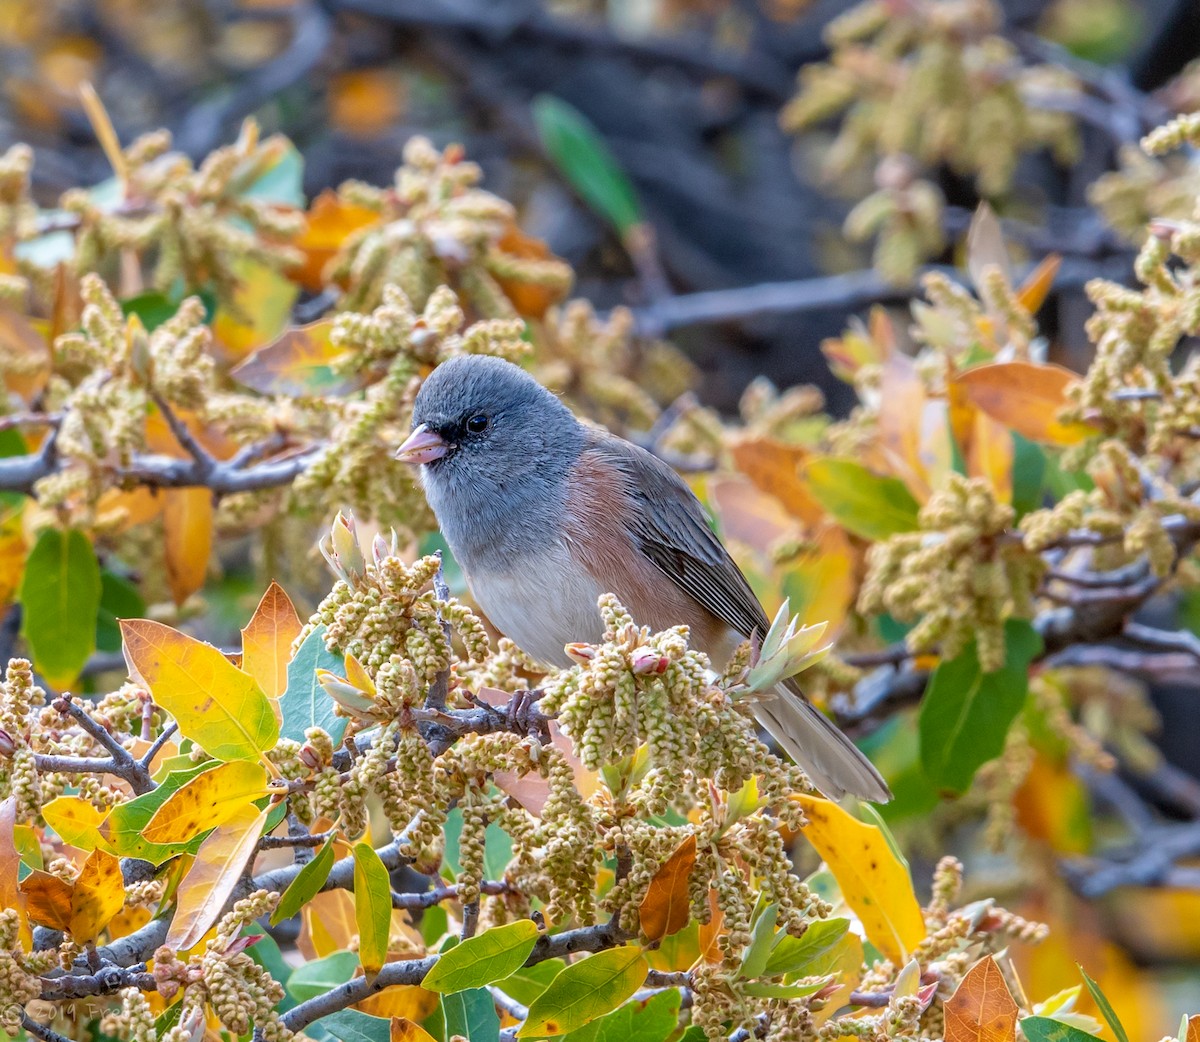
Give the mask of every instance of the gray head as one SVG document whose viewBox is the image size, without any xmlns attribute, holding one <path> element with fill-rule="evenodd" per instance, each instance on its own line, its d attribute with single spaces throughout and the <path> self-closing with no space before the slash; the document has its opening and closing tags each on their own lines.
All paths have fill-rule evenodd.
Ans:
<svg viewBox="0 0 1200 1042">
<path fill-rule="evenodd" d="M 422 478 L 430 503 L 452 548 L 488 525 L 510 529 L 513 517 L 524 512 L 560 508 L 562 496 L 554 494 L 581 447 L 584 430 L 566 406 L 517 365 L 491 356 L 468 355 L 452 358 L 437 367 L 420 388 L 414 405 L 413 432 L 396 453 L 397 459 L 421 464 Z"/>
</svg>

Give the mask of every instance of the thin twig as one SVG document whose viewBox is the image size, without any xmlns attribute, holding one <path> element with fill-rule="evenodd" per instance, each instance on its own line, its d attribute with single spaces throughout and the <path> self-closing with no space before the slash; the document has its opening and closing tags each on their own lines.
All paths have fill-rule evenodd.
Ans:
<svg viewBox="0 0 1200 1042">
<path fill-rule="evenodd" d="M 149 772 L 154 759 L 166 744 L 178 730 L 178 724 L 172 720 L 162 731 L 139 761 L 140 765 Z"/>
<path fill-rule="evenodd" d="M 71 1039 L 35 1021 L 26 1013 L 22 1013 L 21 1026 L 28 1034 L 44 1042 L 74 1042 Z"/>
</svg>

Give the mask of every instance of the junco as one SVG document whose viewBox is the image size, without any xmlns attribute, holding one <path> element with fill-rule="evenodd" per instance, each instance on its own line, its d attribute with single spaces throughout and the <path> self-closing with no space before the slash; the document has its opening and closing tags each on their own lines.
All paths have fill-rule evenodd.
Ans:
<svg viewBox="0 0 1200 1042">
<path fill-rule="evenodd" d="M 471 355 L 453 358 L 438 366 L 420 388 L 415 403 L 412 431 L 395 458 L 420 466 L 425 491 L 445 537 L 477 601 L 495 626 L 535 659 L 552 666 L 570 666 L 565 644 L 600 639 L 603 629 L 596 601 L 605 591 L 616 595 L 639 622 L 657 630 L 684 623 L 690 627 L 692 643 L 721 666 L 741 640 L 768 632 L 769 620 L 734 561 L 708 526 L 702 506 L 675 472 L 652 454 L 614 435 L 586 427 L 552 394 L 516 365 L 497 358 Z M 790 683 L 754 705 L 755 716 L 829 797 L 838 798 L 847 793 L 882 803 L 892 794 L 869 760 Z"/>
</svg>

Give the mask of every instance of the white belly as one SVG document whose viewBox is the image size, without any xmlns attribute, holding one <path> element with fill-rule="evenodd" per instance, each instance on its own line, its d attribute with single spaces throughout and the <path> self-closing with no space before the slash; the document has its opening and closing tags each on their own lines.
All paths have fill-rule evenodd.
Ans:
<svg viewBox="0 0 1200 1042">
<path fill-rule="evenodd" d="M 566 644 L 576 642 L 596 643 L 603 634 L 603 626 L 597 605 L 598 598 L 605 590 L 569 558 L 565 547 L 557 544 L 536 555 L 526 555 L 519 561 L 508 559 L 504 570 L 491 573 L 469 568 L 469 584 L 475 598 L 493 625 L 535 659 L 547 665 L 564 667 L 572 664 L 563 649 Z"/>
</svg>

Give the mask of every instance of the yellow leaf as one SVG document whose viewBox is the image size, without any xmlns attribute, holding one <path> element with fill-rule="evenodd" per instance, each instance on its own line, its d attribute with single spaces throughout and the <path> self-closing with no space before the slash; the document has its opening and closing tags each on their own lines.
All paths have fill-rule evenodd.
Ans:
<svg viewBox="0 0 1200 1042">
<path fill-rule="evenodd" d="M 287 666 L 291 656 L 291 644 L 302 628 L 302 623 L 293 604 L 281 586 L 273 580 L 259 603 L 250 621 L 242 631 L 243 670 L 255 679 L 268 697 L 277 698 L 284 693 L 287 682 Z"/>
<path fill-rule="evenodd" d="M 72 886 L 56 876 L 41 870 L 34 870 L 19 884 L 19 891 L 25 900 L 25 911 L 29 920 L 54 929 L 69 931 L 71 926 L 72 910 Z"/>
<path fill-rule="evenodd" d="M 439 1004 L 439 994 L 416 985 L 400 985 L 386 988 L 377 994 L 371 996 L 354 1006 L 359 1011 L 386 1019 L 394 1017 L 420 1022 L 425 1020 Z"/>
<path fill-rule="evenodd" d="M 50 351 L 45 338 L 27 318 L 12 308 L 0 304 L 0 354 L 19 363 L 4 370 L 3 382 L 9 391 L 28 403 L 44 388 L 50 373 Z"/>
<path fill-rule="evenodd" d="M 156 810 L 141 833 L 146 842 L 160 844 L 183 843 L 211 828 L 219 827 L 266 794 L 267 774 L 261 763 L 243 760 L 222 764 L 198 775 L 175 792 Z"/>
<path fill-rule="evenodd" d="M 806 483 L 801 480 L 799 471 L 812 455 L 804 448 L 761 436 L 742 436 L 733 442 L 730 451 L 737 468 L 751 480 L 757 488 L 779 500 L 790 514 L 810 526 L 818 524 L 824 518 L 824 510 L 808 491 Z"/>
<path fill-rule="evenodd" d="M 693 833 L 686 838 L 656 872 L 639 907 L 639 919 L 642 932 L 653 942 L 685 928 L 690 918 L 689 888 L 691 873 L 695 865 L 697 844 Z"/>
<path fill-rule="evenodd" d="M 434 1038 L 419 1025 L 404 1017 L 392 1017 L 390 1024 L 390 1035 L 389 1042 L 435 1042 Z"/>
<path fill-rule="evenodd" d="M 164 494 L 164 535 L 166 567 L 169 586 L 176 605 L 181 604 L 204 585 L 213 542 L 214 510 L 212 493 L 205 487 L 167 489 Z"/>
<path fill-rule="evenodd" d="M 361 386 L 371 374 L 360 366 L 353 374 L 345 375 L 334 371 L 333 363 L 346 355 L 346 349 L 332 342 L 333 319 L 322 319 L 309 324 L 290 328 L 254 352 L 231 371 L 231 375 L 244 385 L 265 394 L 278 394 L 296 397 L 314 397 L 347 393 Z"/>
<path fill-rule="evenodd" d="M 27 499 L 22 498 L 18 505 L 0 514 L 0 609 L 10 604 L 15 593 L 21 583 L 29 547 L 25 532 L 23 516 Z"/>
<path fill-rule="evenodd" d="M 94 941 L 99 933 L 122 908 L 125 901 L 125 889 L 119 858 L 101 849 L 94 849 L 88 856 L 74 885 L 71 896 L 70 932 L 75 941 L 81 944 Z"/>
<path fill-rule="evenodd" d="M 142 679 L 156 702 L 175 719 L 183 736 L 191 739 L 216 759 L 254 759 L 277 744 L 279 729 L 272 707 L 256 680 L 230 663 L 216 648 L 151 620 L 124 620 L 120 621 L 126 659 L 132 676 Z"/>
<path fill-rule="evenodd" d="M 787 565 L 782 575 L 783 592 L 789 599 L 791 608 L 804 626 L 824 622 L 828 624 L 826 635 L 832 639 L 840 632 L 856 595 L 855 564 L 849 539 L 844 530 L 833 524 L 825 524 L 818 530 L 812 543 Z"/>
<path fill-rule="evenodd" d="M 981 366 L 962 373 L 955 379 L 973 404 L 994 419 L 1030 440 L 1057 445 L 1075 444 L 1096 433 L 1095 429 L 1084 423 L 1066 423 L 1059 421 L 1058 414 L 1070 404 L 1066 391 L 1079 377 L 1061 366 L 1014 361 Z"/>
<path fill-rule="evenodd" d="M 718 942 L 723 930 L 723 922 L 724 914 L 717 900 L 717 890 L 711 887 L 708 892 L 709 922 L 700 925 L 699 939 L 700 958 L 707 963 L 720 963 L 724 957 Z"/>
<path fill-rule="evenodd" d="M 968 476 L 986 479 L 999 501 L 1010 504 L 1012 496 L 1014 446 L 1012 435 L 1006 427 L 981 411 L 977 411 L 967 459 Z"/>
<path fill-rule="evenodd" d="M 306 958 L 313 960 L 323 958 L 336 951 L 348 949 L 357 933 L 353 895 L 346 891 L 339 889 L 316 894 L 302 909 L 302 930 L 297 942 L 299 948 Z"/>
<path fill-rule="evenodd" d="M 145 487 L 138 487 L 130 490 L 110 489 L 103 493 L 97 503 L 97 524 L 123 532 L 132 527 L 149 522 L 159 516 L 163 511 L 166 500 L 165 492 Z"/>
<path fill-rule="evenodd" d="M 25 920 L 25 899 L 19 888 L 20 855 L 16 847 L 15 798 L 11 796 L 0 802 L 0 908 L 18 908 L 23 924 Z"/>
<path fill-rule="evenodd" d="M 286 326 L 299 289 L 294 283 L 268 265 L 249 257 L 235 261 L 236 286 L 231 304 L 219 306 L 210 325 L 218 346 L 229 360 L 237 360 L 278 336 Z"/>
<path fill-rule="evenodd" d="M 56 798 L 45 805 L 42 810 L 43 817 L 65 843 L 87 850 L 108 847 L 106 842 L 98 829 L 107 817 L 107 812 L 100 811 L 89 801 L 75 795 L 64 795 Z"/>
<path fill-rule="evenodd" d="M 925 925 L 906 866 L 898 859 L 881 830 L 854 817 L 835 803 L 808 795 L 796 795 L 792 798 L 801 803 L 809 822 L 802 832 L 824 860 L 839 884 L 843 897 L 862 923 L 868 939 L 893 963 L 902 964 L 926 934 Z"/>
<path fill-rule="evenodd" d="M 251 861 L 266 821 L 268 811 L 259 812 L 252 806 L 243 809 L 203 841 L 190 869 L 178 888 L 176 911 L 164 943 L 178 952 L 185 952 L 199 943 L 221 914 L 238 881 Z"/>
<path fill-rule="evenodd" d="M 1018 1007 L 1009 990 L 1003 974 L 992 956 L 987 956 L 975 964 L 962 980 L 952 997 L 946 1001 L 944 1011 L 945 1023 L 944 1042 L 1012 1042 L 1016 1037 Z"/>
</svg>

